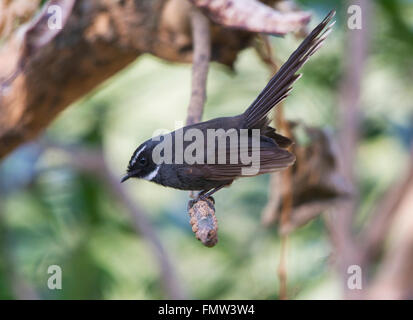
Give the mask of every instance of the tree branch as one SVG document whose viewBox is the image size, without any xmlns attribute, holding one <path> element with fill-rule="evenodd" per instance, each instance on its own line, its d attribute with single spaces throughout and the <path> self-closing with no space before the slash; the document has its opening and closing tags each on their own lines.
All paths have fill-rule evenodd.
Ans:
<svg viewBox="0 0 413 320">
<path fill-rule="evenodd" d="M 377 272 L 376 276 L 371 283 L 365 297 L 371 299 L 413 299 L 413 279 L 411 275 L 413 268 L 413 220 L 412 216 L 413 198 L 413 167 L 411 164 L 408 176 L 402 183 L 397 186 L 394 192 L 390 191 L 389 195 L 384 201 L 383 211 L 379 211 L 376 222 L 369 227 L 373 227 L 378 228 L 368 233 L 366 240 L 369 241 L 366 248 L 373 251 L 369 253 L 372 258 L 372 253 L 376 253 L 384 239 L 377 232 L 384 231 L 387 237 L 389 234 L 390 224 L 393 230 L 391 239 Z M 413 151 L 410 160 L 413 161 Z M 377 244 L 372 242 L 377 240 Z M 388 220 L 392 221 L 391 225 Z"/>
<path fill-rule="evenodd" d="M 210 26 L 209 21 L 196 7 L 193 7 L 191 14 L 192 33 L 194 48 L 192 72 L 192 84 L 190 101 L 187 116 L 186 125 L 191 125 L 201 121 L 206 98 L 207 77 L 209 68 L 209 64 L 211 52 Z M 188 211 L 193 232 L 195 233 L 197 239 L 201 241 L 206 247 L 213 247 L 218 241 L 218 230 L 217 219 L 215 215 L 215 208 L 212 198 L 205 200 L 190 200 L 188 204 Z M 192 191 L 189 195 L 193 196 Z"/>
<path fill-rule="evenodd" d="M 189 104 L 186 125 L 190 125 L 201 121 L 205 102 L 206 100 L 206 93 L 207 77 L 209 68 L 209 64 L 211 52 L 210 43 L 210 26 L 209 21 L 198 9 L 193 8 L 191 15 L 191 21 L 194 47 L 193 54 L 192 79 L 192 83 L 190 103 Z"/>
<path fill-rule="evenodd" d="M 363 13 L 363 25 L 361 30 L 348 30 L 348 43 L 346 56 L 346 65 L 345 74 L 342 83 L 339 100 L 340 110 L 340 140 L 341 160 L 340 164 L 342 174 L 351 185 L 355 186 L 354 175 L 354 168 L 358 144 L 359 132 L 360 106 L 360 91 L 366 57 L 367 56 L 369 27 L 370 19 L 370 4 L 368 0 L 360 0 L 358 1 L 349 1 L 349 3 L 360 5 Z M 348 290 L 347 285 L 347 268 L 354 264 L 361 265 L 362 254 L 354 240 L 353 227 L 354 218 L 357 208 L 357 200 L 353 196 L 350 200 L 343 202 L 329 219 L 328 224 L 333 243 L 336 247 L 337 257 L 337 265 L 339 273 L 342 277 L 343 287 L 346 297 L 357 298 L 360 293 L 355 290 Z"/>
<path fill-rule="evenodd" d="M 372 211 L 373 215 L 362 232 L 361 232 L 364 256 L 364 264 L 366 264 L 378 254 L 384 242 L 388 236 L 388 232 L 397 213 L 408 193 L 410 186 L 413 185 L 413 163 L 411 165 L 403 179 L 391 187 L 378 204 Z M 413 146 L 410 155 L 411 162 L 413 162 Z"/>
<path fill-rule="evenodd" d="M 190 217 L 190 222 L 192 226 L 192 229 L 195 234 L 197 239 L 201 241 L 205 246 L 210 247 L 215 246 L 218 241 L 218 237 L 217 233 L 218 229 L 217 219 L 215 215 L 215 211 L 214 204 L 213 200 L 209 198 L 205 201 L 201 200 L 197 201 L 193 200 L 189 201 L 188 206 L 188 210 Z"/>
<path fill-rule="evenodd" d="M 62 30 L 50 30 L 47 23 L 50 16 L 45 6 L 41 15 L 33 19 L 28 26 L 23 26 L 7 39 L 0 49 L 0 127 L 0 159 L 23 143 L 34 138 L 45 129 L 60 112 L 132 62 L 142 53 L 150 53 L 168 61 L 183 62 L 190 62 L 192 58 L 192 44 L 190 24 L 191 4 L 185 0 L 118 1 L 104 0 L 88 0 L 87 2 L 78 0 L 54 0 L 46 3 L 47 6 L 51 4 L 62 4 L 64 23 Z M 232 67 L 239 51 L 250 45 L 254 34 L 215 25 L 211 37 L 211 46 L 214 60 Z M 66 5 L 73 2 L 73 7 Z"/>
<path fill-rule="evenodd" d="M 69 155 L 72 165 L 80 170 L 92 173 L 102 179 L 106 184 L 110 191 L 129 212 L 134 223 L 134 227 L 138 234 L 142 235 L 151 247 L 151 251 L 158 262 L 163 285 L 168 298 L 173 299 L 184 299 L 186 296 L 180 283 L 177 278 L 176 272 L 171 260 L 152 226 L 141 208 L 137 206 L 124 189 L 124 187 L 120 184 L 119 177 L 115 176 L 106 164 L 103 155 L 97 151 L 92 151 L 84 149 L 51 145 L 46 145 L 46 147 L 63 151 Z"/>
<path fill-rule="evenodd" d="M 300 11 L 292 12 L 286 12 L 282 13 L 256 0 L 189 0 L 193 3 L 204 10 L 209 17 L 215 22 L 222 25 L 233 28 L 238 28 L 252 32 L 274 34 L 279 35 L 283 35 L 293 31 L 297 31 L 307 24 L 310 20 L 312 14 Z"/>
</svg>

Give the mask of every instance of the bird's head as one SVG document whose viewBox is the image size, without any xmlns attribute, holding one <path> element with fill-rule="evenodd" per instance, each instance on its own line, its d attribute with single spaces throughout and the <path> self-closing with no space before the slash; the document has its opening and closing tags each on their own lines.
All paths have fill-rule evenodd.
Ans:
<svg viewBox="0 0 413 320">
<path fill-rule="evenodd" d="M 148 180 L 152 180 L 156 175 L 159 169 L 159 165 L 154 162 L 152 156 L 153 149 L 157 143 L 152 140 L 148 140 L 140 145 L 135 151 L 132 156 L 129 162 L 126 175 L 121 179 L 121 183 L 131 178 L 138 178 Z"/>
</svg>

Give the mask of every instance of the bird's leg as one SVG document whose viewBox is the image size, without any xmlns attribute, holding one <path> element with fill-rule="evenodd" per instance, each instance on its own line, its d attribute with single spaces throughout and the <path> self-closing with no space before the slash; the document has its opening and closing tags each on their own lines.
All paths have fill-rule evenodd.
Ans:
<svg viewBox="0 0 413 320">
<path fill-rule="evenodd" d="M 208 205 L 209 207 L 214 208 L 212 207 L 211 206 L 211 200 L 212 202 L 212 206 L 215 205 L 215 201 L 213 197 L 210 196 L 208 190 L 204 190 L 202 191 L 201 192 L 200 191 L 195 200 L 192 200 L 194 203 L 200 201 L 205 201 Z M 213 191 L 212 189 L 210 192 Z"/>
<path fill-rule="evenodd" d="M 221 185 L 221 186 L 215 188 L 211 190 L 204 194 L 204 197 L 208 198 L 212 196 L 212 194 L 213 194 L 218 191 L 224 187 L 225 187 L 225 185 Z"/>
<path fill-rule="evenodd" d="M 221 189 L 227 185 L 221 185 L 221 186 L 214 188 L 210 190 L 205 190 L 201 191 L 198 195 L 198 199 L 205 201 L 209 198 L 211 198 L 215 204 L 215 202 L 213 198 L 211 197 L 212 195 L 213 194 Z"/>
<path fill-rule="evenodd" d="M 208 197 L 208 196 L 205 195 L 209 192 L 207 191 L 211 191 L 208 189 L 207 190 L 203 190 L 198 193 L 195 199 L 195 201 L 197 201 L 201 200 L 206 201 Z"/>
</svg>

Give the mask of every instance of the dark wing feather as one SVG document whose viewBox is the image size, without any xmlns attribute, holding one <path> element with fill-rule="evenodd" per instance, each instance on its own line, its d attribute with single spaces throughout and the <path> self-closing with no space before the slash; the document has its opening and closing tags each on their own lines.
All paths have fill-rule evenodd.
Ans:
<svg viewBox="0 0 413 320">
<path fill-rule="evenodd" d="M 259 124 L 259 128 L 261 129 L 261 135 L 268 137 L 272 139 L 276 142 L 279 147 L 283 148 L 287 148 L 293 145 L 293 141 L 290 139 L 284 136 L 277 133 L 276 134 L 276 129 L 270 126 L 269 123 L 272 121 L 268 118 L 264 118 L 262 122 L 262 123 Z"/>
<path fill-rule="evenodd" d="M 259 127 L 260 122 L 265 118 L 272 108 L 286 98 L 292 89 L 292 85 L 301 75 L 295 73 L 301 68 L 311 55 L 315 53 L 318 50 L 329 33 L 333 24 L 327 27 L 327 26 L 335 14 L 335 11 L 331 11 L 323 21 L 308 35 L 274 76 L 248 109 L 244 113 L 245 122 L 244 125 L 245 128 L 255 128 Z"/>
<path fill-rule="evenodd" d="M 250 154 L 252 151 L 256 151 L 260 152 L 260 164 L 258 172 L 252 175 L 247 174 L 243 174 L 242 169 L 250 167 L 250 164 L 244 164 L 239 161 L 238 163 L 230 163 L 231 155 L 232 150 L 224 145 L 225 150 L 220 150 L 226 153 L 226 163 L 220 164 L 195 164 L 188 166 L 184 166 L 178 170 L 186 171 L 190 170 L 191 177 L 195 179 L 201 179 L 219 181 L 227 181 L 235 179 L 239 177 L 258 175 L 281 170 L 293 164 L 295 160 L 295 156 L 286 150 L 281 148 L 269 138 L 262 136 L 260 138 L 260 145 L 257 149 L 253 150 L 252 145 L 250 140 L 246 149 L 239 148 Z M 220 151 L 218 147 L 217 152 Z"/>
</svg>

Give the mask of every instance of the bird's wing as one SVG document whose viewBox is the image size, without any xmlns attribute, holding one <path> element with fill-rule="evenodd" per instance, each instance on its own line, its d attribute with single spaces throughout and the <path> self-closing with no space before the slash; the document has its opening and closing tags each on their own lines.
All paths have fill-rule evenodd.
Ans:
<svg viewBox="0 0 413 320">
<path fill-rule="evenodd" d="M 244 125 L 245 128 L 253 128 L 260 127 L 263 121 L 274 106 L 287 97 L 292 88 L 292 85 L 301 75 L 296 73 L 304 64 L 321 46 L 323 42 L 329 34 L 334 23 L 329 25 L 329 23 L 335 15 L 335 11 L 331 11 L 321 23 L 304 39 L 300 45 L 292 54 L 289 58 L 269 82 L 259 95 L 244 113 L 245 120 Z"/>
<path fill-rule="evenodd" d="M 207 163 L 207 155 L 205 155 L 205 163 L 201 164 L 197 163 L 190 165 L 184 165 L 179 168 L 180 174 L 188 174 L 195 179 L 199 179 L 225 181 L 232 180 L 239 177 L 253 176 L 281 170 L 293 164 L 295 160 L 295 156 L 286 150 L 281 148 L 271 139 L 267 137 L 262 136 L 258 138 L 260 141 L 254 145 L 251 141 L 255 139 L 251 136 L 246 143 L 239 142 L 238 148 L 230 148 L 228 143 L 221 145 L 217 145 L 215 149 L 215 154 L 214 163 Z M 225 154 L 225 162 L 219 162 L 219 154 Z M 257 158 L 251 157 L 254 154 L 258 156 Z M 239 161 L 230 161 L 236 159 Z"/>
</svg>

